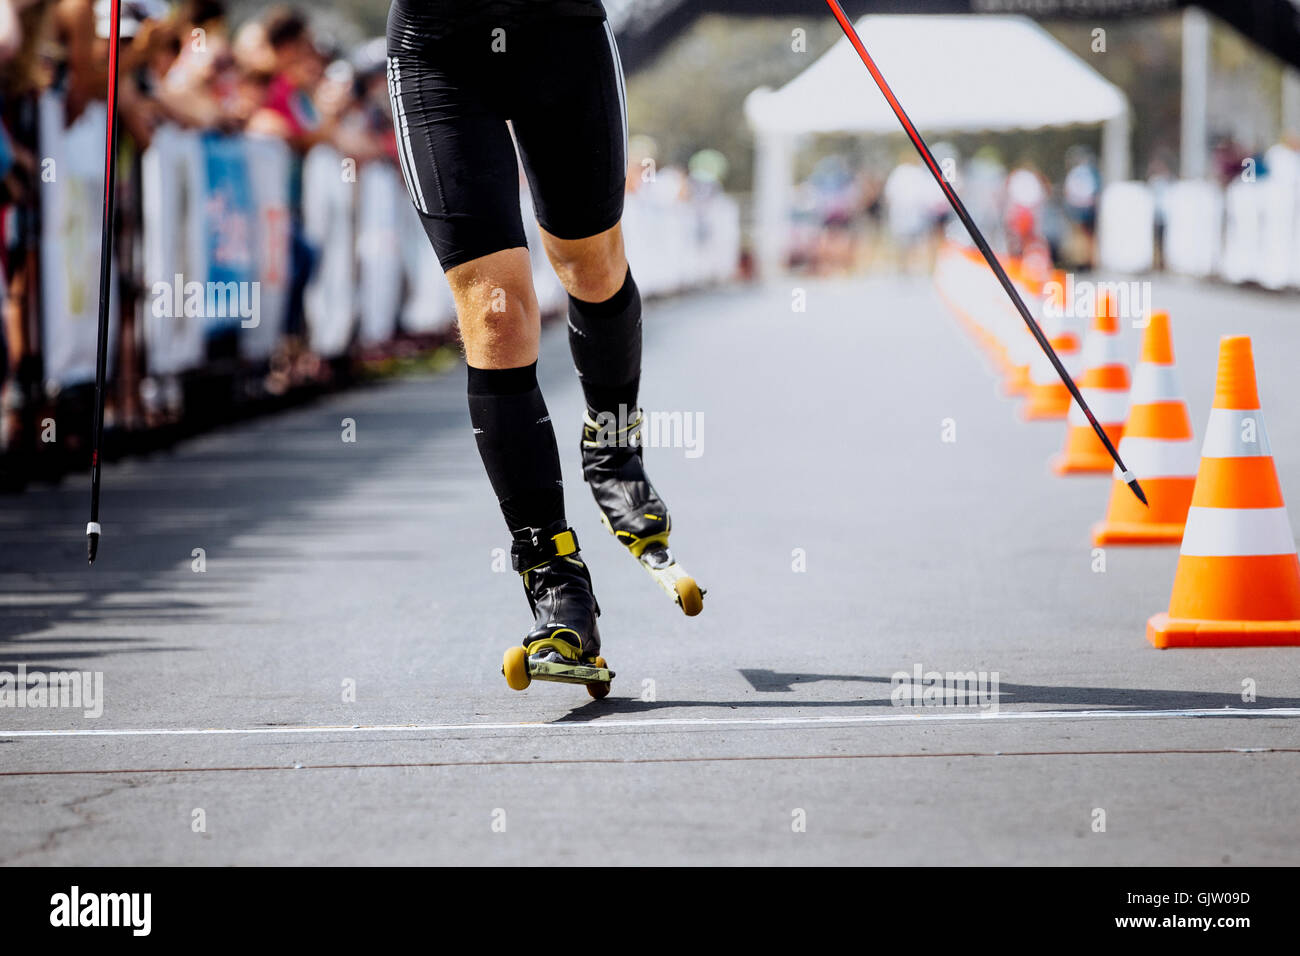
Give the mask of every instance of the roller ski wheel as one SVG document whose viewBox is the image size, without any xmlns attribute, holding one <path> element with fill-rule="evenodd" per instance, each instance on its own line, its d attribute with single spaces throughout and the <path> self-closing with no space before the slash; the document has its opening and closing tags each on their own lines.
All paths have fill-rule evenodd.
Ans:
<svg viewBox="0 0 1300 956">
<path fill-rule="evenodd" d="M 574 650 L 571 645 L 561 652 L 547 639 L 527 646 L 516 645 L 507 649 L 504 655 L 502 672 L 510 689 L 521 691 L 527 689 L 534 680 L 538 680 L 585 685 L 590 696 L 598 700 L 608 697 L 615 674 L 601 655 L 587 658 L 567 656 Z"/>
<path fill-rule="evenodd" d="M 511 689 L 524 691 L 534 679 L 586 685 L 590 694 L 598 700 L 608 695 L 614 674 L 599 655 L 600 641 L 596 619 L 600 612 L 591 587 L 590 574 L 578 554 L 578 541 L 571 529 L 558 525 L 518 538 L 512 548 L 512 564 L 519 573 L 536 622 L 522 644 L 506 649 L 501 671 Z"/>
<path fill-rule="evenodd" d="M 703 593 L 692 577 L 685 576 L 675 581 L 674 588 L 677 602 L 687 617 L 697 616 L 702 610 L 703 604 Z"/>
<path fill-rule="evenodd" d="M 609 695 L 614 674 L 608 667 L 607 663 L 602 656 L 597 656 L 592 663 L 595 668 L 607 672 L 610 680 L 591 682 L 586 684 L 587 693 L 594 699 L 600 700 L 605 698 Z"/>
<path fill-rule="evenodd" d="M 504 656 L 502 671 L 508 685 L 512 690 L 521 691 L 526 689 L 531 685 L 532 677 L 529 669 L 527 649 L 521 645 L 516 645 L 507 649 Z"/>
<path fill-rule="evenodd" d="M 641 566 L 645 569 L 667 595 L 689 618 L 701 614 L 705 592 L 676 560 L 669 547 L 667 532 L 647 540 L 641 539 L 630 541 L 614 532 L 625 544 Z M 604 523 L 613 532 L 607 518 Z"/>
</svg>

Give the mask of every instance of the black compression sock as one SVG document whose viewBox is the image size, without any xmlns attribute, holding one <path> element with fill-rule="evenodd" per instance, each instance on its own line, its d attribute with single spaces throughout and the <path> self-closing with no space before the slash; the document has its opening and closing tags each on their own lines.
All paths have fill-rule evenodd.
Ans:
<svg viewBox="0 0 1300 956">
<path fill-rule="evenodd" d="M 528 366 L 509 369 L 480 369 L 468 366 L 468 403 L 478 449 L 510 532 L 516 537 L 530 537 L 530 529 L 542 529 L 565 521 L 561 468 L 553 427 L 542 395 L 538 387 L 535 362 Z"/>
<path fill-rule="evenodd" d="M 589 411 L 593 417 L 602 412 L 617 414 L 621 405 L 630 410 L 636 407 L 641 367 L 641 297 L 629 270 L 622 286 L 610 299 L 599 303 L 588 303 L 569 296 L 569 343 Z"/>
</svg>

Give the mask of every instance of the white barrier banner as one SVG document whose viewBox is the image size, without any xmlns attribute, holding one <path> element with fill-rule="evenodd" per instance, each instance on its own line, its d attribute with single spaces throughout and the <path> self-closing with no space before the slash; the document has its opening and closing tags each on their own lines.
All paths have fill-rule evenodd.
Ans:
<svg viewBox="0 0 1300 956">
<path fill-rule="evenodd" d="M 1101 195 L 1098 214 L 1099 226 L 1098 236 L 1099 264 L 1103 270 L 1125 273 L 1144 273 L 1150 271 L 1154 263 L 1154 240 L 1155 206 L 1152 191 L 1146 184 L 1138 182 L 1118 182 L 1106 186 Z"/>
<path fill-rule="evenodd" d="M 1226 188 L 1225 198 L 1224 250 L 1220 267 L 1220 277 L 1235 283 L 1258 280 L 1264 230 L 1264 194 L 1254 184 L 1236 180 Z"/>
<path fill-rule="evenodd" d="M 202 315 L 187 315 L 184 308 L 177 310 L 170 290 L 177 276 L 206 279 L 206 236 L 203 209 L 205 193 L 198 135 L 167 125 L 157 130 L 150 146 L 142 156 L 143 261 L 143 293 L 139 308 L 146 349 L 148 375 L 174 374 L 199 367 L 205 359 L 204 321 Z"/>
<path fill-rule="evenodd" d="M 64 103 L 61 98 L 46 91 L 39 99 L 39 133 L 42 158 L 52 162 L 50 179 L 42 178 L 41 283 L 42 343 L 46 380 L 61 387 L 94 381 L 98 327 L 98 298 L 100 247 L 105 188 L 103 163 L 106 133 L 106 109 L 103 103 L 90 103 L 70 127 L 65 125 Z M 113 282 L 110 301 L 110 374 L 114 364 L 118 321 L 117 281 Z"/>
<path fill-rule="evenodd" d="M 243 323 L 240 333 L 240 354 L 247 359 L 262 360 L 269 358 L 284 332 L 291 276 L 291 213 L 289 207 L 289 189 L 291 154 L 289 147 L 281 141 L 262 137 L 247 137 L 242 140 L 251 174 L 252 200 L 255 211 L 254 219 L 259 311 L 256 324 Z"/>
<path fill-rule="evenodd" d="M 212 337 L 235 334 L 243 357 L 262 360 L 270 355 L 282 331 L 288 281 L 287 147 L 278 142 L 161 127 L 142 158 L 144 231 L 143 297 L 140 306 L 150 375 L 176 374 L 202 366 Z"/>
<path fill-rule="evenodd" d="M 345 353 L 353 337 L 355 325 L 354 292 L 355 277 L 354 266 L 355 248 L 354 201 L 356 197 L 356 184 L 345 180 L 342 156 L 332 147 L 320 145 L 313 148 L 304 159 L 303 178 L 303 226 L 306 239 L 316 249 L 317 263 L 304 295 L 304 305 L 311 349 L 324 358 L 335 358 Z"/>
<path fill-rule="evenodd" d="M 1197 278 L 1205 278 L 1213 275 L 1219 263 L 1223 214 L 1223 193 L 1216 184 L 1206 181 L 1180 181 L 1169 186 L 1165 200 L 1166 221 L 1163 242 L 1164 265 L 1169 271 Z"/>
<path fill-rule="evenodd" d="M 401 250 L 401 220 L 413 213 L 400 174 L 391 164 L 371 162 L 361 168 L 358 185 L 360 195 L 357 242 L 360 300 L 359 338 L 362 345 L 378 345 L 394 337 L 402 304 L 403 264 Z"/>
</svg>

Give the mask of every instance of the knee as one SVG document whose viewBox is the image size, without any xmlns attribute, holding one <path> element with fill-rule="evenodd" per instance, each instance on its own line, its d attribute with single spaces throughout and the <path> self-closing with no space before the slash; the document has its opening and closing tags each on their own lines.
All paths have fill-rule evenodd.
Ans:
<svg viewBox="0 0 1300 956">
<path fill-rule="evenodd" d="M 500 326 L 537 316 L 537 305 L 532 283 L 532 271 L 526 250 L 513 248 L 454 267 L 446 272 L 446 276 L 455 300 L 458 319 L 463 326 L 472 325 Z"/>
<path fill-rule="evenodd" d="M 488 324 L 499 324 L 526 317 L 536 310 L 535 298 L 531 286 L 519 286 L 486 278 L 469 287 L 456 296 L 458 312 L 462 321 L 473 321 Z"/>
<path fill-rule="evenodd" d="M 496 340 L 509 338 L 539 321 L 539 308 L 531 285 L 517 286 L 485 280 L 474 285 L 457 296 L 457 316 L 463 334 Z"/>
<path fill-rule="evenodd" d="M 455 289 L 456 307 L 459 331 L 469 364 L 482 368 L 517 367 L 535 360 L 540 322 L 538 306 L 531 284 L 516 284 L 497 281 L 485 277 Z"/>
<path fill-rule="evenodd" d="M 547 242 L 547 250 L 551 263 L 568 294 L 582 301 L 602 302 L 614 295 L 623 285 L 628 267 L 624 252 L 621 234 L 616 227 L 608 232 L 582 240 Z"/>
</svg>

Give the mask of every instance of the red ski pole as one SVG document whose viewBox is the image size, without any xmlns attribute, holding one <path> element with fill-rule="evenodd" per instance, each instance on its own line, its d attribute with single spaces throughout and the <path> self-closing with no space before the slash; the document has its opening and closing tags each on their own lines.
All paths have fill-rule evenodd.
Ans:
<svg viewBox="0 0 1300 956">
<path fill-rule="evenodd" d="M 120 31 L 120 0 L 111 0 L 109 31 L 104 213 L 102 225 L 99 288 L 99 302 L 96 371 L 91 454 L 91 493 L 90 518 L 86 528 L 88 561 L 93 564 L 96 558 L 101 530 L 99 515 L 104 408 L 105 400 L 111 282 L 113 229 L 115 210 L 116 157 L 118 140 L 117 103 L 118 71 L 118 47 Z"/>
<path fill-rule="evenodd" d="M 1012 302 L 1120 471 L 1122 478 L 1141 502 L 1146 506 L 1147 500 L 1136 477 L 1126 468 L 1111 441 L 1087 404 L 1082 395 L 962 202 L 943 174 L 934 156 L 898 100 L 837 0 L 826 0 L 837 22 L 867 68 L 907 135 Z"/>
</svg>

